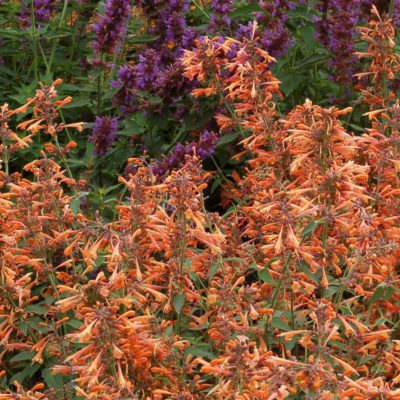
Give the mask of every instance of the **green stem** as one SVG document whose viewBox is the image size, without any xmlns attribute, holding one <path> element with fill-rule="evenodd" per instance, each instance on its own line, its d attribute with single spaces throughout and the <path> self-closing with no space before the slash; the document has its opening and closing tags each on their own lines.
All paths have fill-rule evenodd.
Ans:
<svg viewBox="0 0 400 400">
<path fill-rule="evenodd" d="M 394 0 L 392 0 L 390 1 L 389 10 L 389 18 L 392 18 L 393 17 L 394 7 Z"/>
<path fill-rule="evenodd" d="M 62 151 L 61 147 L 59 143 L 58 138 L 56 135 L 55 138 L 54 138 L 56 146 L 59 152 L 63 162 L 65 166 L 68 173 L 69 178 L 74 179 L 71 171 L 64 154 Z"/>
<path fill-rule="evenodd" d="M 9 174 L 9 157 L 8 150 L 6 146 L 5 138 L 4 137 L 2 141 L 3 151 L 3 160 L 5 168 L 5 172 L 8 177 Z"/>
<path fill-rule="evenodd" d="M 195 5 L 203 14 L 209 21 L 210 19 L 210 15 L 205 11 L 203 7 L 200 6 L 197 2 L 198 1 L 193 0 L 193 2 Z"/>
<path fill-rule="evenodd" d="M 37 83 L 38 79 L 38 64 L 37 43 L 37 38 L 36 33 L 35 18 L 33 0 L 31 3 L 31 32 L 33 48 L 33 54 L 34 58 L 33 62 L 34 74 L 34 78 Z"/>
<path fill-rule="evenodd" d="M 58 29 L 60 29 L 62 26 L 63 25 L 69 1 L 68 0 L 64 0 L 63 8 L 61 14 L 60 20 L 58 25 Z M 58 42 L 59 41 L 55 38 L 53 42 L 49 63 L 50 70 L 53 64 L 55 53 Z"/>
</svg>

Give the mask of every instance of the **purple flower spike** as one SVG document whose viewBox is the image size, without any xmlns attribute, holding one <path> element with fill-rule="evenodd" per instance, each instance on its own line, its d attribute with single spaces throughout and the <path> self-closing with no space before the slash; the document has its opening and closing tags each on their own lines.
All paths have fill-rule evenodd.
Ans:
<svg viewBox="0 0 400 400">
<path fill-rule="evenodd" d="M 97 53 L 104 53 L 111 54 L 118 49 L 118 47 L 122 40 L 125 34 L 127 21 L 129 17 L 131 9 L 130 0 L 107 0 L 105 6 L 104 13 L 93 26 L 93 30 L 96 34 L 96 39 L 93 43 L 94 48 Z"/>
<path fill-rule="evenodd" d="M 225 26 L 225 27 L 230 26 L 231 20 L 229 17 L 229 13 L 233 10 L 233 0 L 212 0 L 211 6 L 213 13 L 211 16 L 210 27 L 214 32 L 219 28 Z"/>
<path fill-rule="evenodd" d="M 154 164 L 151 171 L 157 176 L 161 176 L 174 169 L 182 167 L 185 164 L 185 155 L 192 155 L 196 154 L 203 160 L 211 156 L 215 152 L 218 136 L 213 132 L 205 131 L 201 134 L 199 142 L 191 142 L 185 145 L 178 143 L 172 153 Z"/>
<path fill-rule="evenodd" d="M 264 48 L 274 57 L 280 58 L 292 44 L 291 35 L 286 25 L 288 18 L 286 12 L 294 8 L 296 3 L 297 2 L 286 0 L 260 0 L 259 5 L 262 11 L 256 13 L 255 16 L 260 27 L 259 26 L 258 36 L 260 36 L 260 41 Z M 248 25 L 240 26 L 236 35 L 240 41 L 243 37 L 250 37 L 253 28 L 253 24 L 251 21 Z M 301 4 L 305 1 L 298 0 L 297 3 Z"/>
<path fill-rule="evenodd" d="M 135 68 L 137 87 L 140 91 L 141 90 L 151 89 L 156 81 L 161 70 L 160 68 L 161 58 L 157 51 L 153 49 L 147 49 L 144 54 L 139 56 L 139 62 Z"/>
<path fill-rule="evenodd" d="M 33 8 L 35 23 L 35 25 L 39 25 L 41 23 L 48 23 L 57 7 L 55 0 L 33 0 Z M 26 28 L 31 26 L 32 13 L 31 4 L 27 4 L 22 7 L 18 18 L 21 26 Z"/>
<path fill-rule="evenodd" d="M 94 143 L 95 147 L 94 154 L 97 156 L 104 156 L 108 152 L 112 145 L 117 139 L 117 137 L 115 134 L 118 130 L 118 118 L 115 117 L 113 118 L 109 116 L 96 116 L 95 124 L 92 130 L 92 134 L 89 139 Z"/>
<path fill-rule="evenodd" d="M 345 0 L 329 0 L 325 2 L 317 4 L 317 8 L 321 11 L 322 17 L 316 20 L 318 32 L 317 38 L 333 55 L 328 64 L 335 70 L 335 80 L 347 84 L 351 83 L 354 72 L 354 66 L 357 65 L 354 46 L 354 41 L 356 34 L 356 25 L 363 18 L 360 8 L 362 2 L 359 0 L 353 2 L 349 2 Z"/>
<path fill-rule="evenodd" d="M 118 72 L 117 76 L 117 80 L 111 82 L 111 87 L 115 88 L 119 88 L 119 91 L 114 95 L 113 100 L 114 104 L 119 107 L 123 114 L 128 114 L 133 112 L 137 110 L 136 101 L 136 96 L 135 92 L 137 88 L 136 74 L 136 70 L 134 66 L 128 64 L 121 67 Z"/>
</svg>

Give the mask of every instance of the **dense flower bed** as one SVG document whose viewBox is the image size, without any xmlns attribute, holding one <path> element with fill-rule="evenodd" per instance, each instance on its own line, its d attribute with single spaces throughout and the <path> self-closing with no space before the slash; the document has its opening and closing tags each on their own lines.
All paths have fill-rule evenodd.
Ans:
<svg viewBox="0 0 400 400">
<path fill-rule="evenodd" d="M 269 400 L 282 399 L 349 400 L 400 399 L 399 280 L 400 232 L 400 106 L 397 93 L 400 58 L 397 49 L 398 1 L 382 2 L 300 1 L 125 1 L 107 0 L 103 3 L 78 1 L 0 2 L 3 42 L 1 71 L 21 81 L 5 81 L 0 93 L 8 100 L 0 110 L 0 399 L 95 399 L 194 400 L 199 399 Z M 28 60 L 21 54 L 24 47 L 34 55 Z M 82 55 L 77 50 L 87 44 Z"/>
</svg>

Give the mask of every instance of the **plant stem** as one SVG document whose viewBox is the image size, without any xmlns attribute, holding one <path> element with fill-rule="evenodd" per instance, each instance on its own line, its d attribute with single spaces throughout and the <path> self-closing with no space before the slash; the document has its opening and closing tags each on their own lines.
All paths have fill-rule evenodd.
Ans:
<svg viewBox="0 0 400 400">
<path fill-rule="evenodd" d="M 36 29 L 35 22 L 35 18 L 33 0 L 31 3 L 31 32 L 33 48 L 33 54 L 34 58 L 33 62 L 34 74 L 34 78 L 37 83 L 38 79 L 38 63 L 37 44 Z"/>
<path fill-rule="evenodd" d="M 62 27 L 65 17 L 68 5 L 69 0 L 64 0 L 63 8 L 61 14 L 60 20 L 58 25 L 58 29 L 60 29 Z M 56 48 L 58 43 L 58 39 L 54 39 L 53 43 L 50 57 L 49 62 L 49 68 L 51 69 L 54 59 Z"/>
<path fill-rule="evenodd" d="M 394 0 L 392 0 L 390 1 L 389 10 L 389 18 L 392 18 L 393 17 L 394 7 Z"/>
</svg>

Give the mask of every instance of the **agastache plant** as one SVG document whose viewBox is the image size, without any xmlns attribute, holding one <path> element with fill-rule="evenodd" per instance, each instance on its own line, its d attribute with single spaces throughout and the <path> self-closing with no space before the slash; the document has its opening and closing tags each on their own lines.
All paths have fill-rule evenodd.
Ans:
<svg viewBox="0 0 400 400">
<path fill-rule="evenodd" d="M 118 130 L 118 117 L 102 116 L 97 116 L 90 136 L 90 140 L 94 143 L 95 148 L 94 151 L 95 155 L 99 156 L 103 156 L 107 154 L 112 145 L 117 139 L 116 133 Z"/>
<path fill-rule="evenodd" d="M 376 123 L 360 139 L 346 131 L 340 119 L 352 112 L 352 108 L 322 108 L 308 100 L 285 116 L 278 116 L 273 97 L 279 94 L 277 81 L 270 75 L 265 75 L 266 67 L 274 60 L 260 50 L 260 39 L 253 33 L 251 39 L 242 44 L 230 39 L 221 44 L 207 39 L 193 51 L 186 52 L 184 62 L 188 79 L 197 79 L 204 88 L 195 90 L 198 96 L 214 95 L 221 88 L 229 110 L 234 110 L 234 114 L 227 113 L 219 119 L 222 129 L 239 124 L 253 133 L 241 142 L 253 154 L 243 178 L 235 177 L 239 188 L 233 189 L 233 197 L 243 202 L 232 217 L 232 223 L 241 227 L 243 243 L 238 245 L 236 257 L 243 259 L 250 256 L 258 271 L 264 271 L 265 279 L 261 289 L 268 300 L 258 297 L 259 285 L 252 280 L 246 285 L 244 275 L 232 280 L 231 287 L 242 286 L 236 294 L 224 292 L 227 276 L 213 279 L 209 292 L 217 313 L 211 330 L 213 339 L 226 344 L 225 356 L 203 364 L 202 372 L 215 375 L 219 380 L 211 392 L 217 396 L 226 397 L 230 393 L 258 397 L 258 373 L 246 375 L 248 367 L 235 376 L 230 372 L 245 365 L 241 357 L 248 351 L 247 338 L 257 335 L 257 326 L 242 319 L 244 303 L 239 294 L 253 295 L 248 313 L 249 320 L 265 320 L 262 345 L 251 344 L 261 361 L 265 343 L 273 343 L 274 317 L 277 306 L 286 317 L 287 331 L 277 334 L 286 343 L 293 340 L 295 351 L 289 351 L 290 359 L 271 351 L 262 370 L 271 398 L 285 398 L 291 395 L 305 393 L 319 399 L 333 399 L 332 393 L 349 400 L 353 395 L 363 399 L 379 394 L 394 399 L 400 393 L 395 384 L 398 368 L 393 364 L 387 364 L 386 379 L 394 384 L 385 385 L 385 379 L 371 377 L 368 371 L 377 368 L 376 359 L 361 364 L 358 357 L 369 349 L 386 364 L 396 340 L 390 324 L 378 323 L 379 312 L 373 296 L 382 284 L 392 287 L 383 301 L 376 300 L 389 314 L 396 299 L 397 278 L 396 261 L 400 246 L 397 222 L 400 216 L 397 204 L 400 192 L 397 177 L 398 162 L 396 117 L 398 110 L 397 101 L 391 110 L 376 110 L 367 114 Z M 390 43 L 392 32 L 389 21 L 381 22 L 378 17 L 363 34 L 370 44 L 369 52 L 359 56 L 378 57 L 380 63 L 371 65 L 370 76 L 393 76 L 397 63 L 385 64 L 372 38 L 375 34 Z M 218 333 L 223 327 L 247 336 L 231 343 Z M 348 298 L 360 317 L 347 313 Z M 217 59 L 218 65 L 211 74 L 205 67 Z M 294 356 L 301 350 L 307 353 L 316 350 L 311 357 Z M 234 48 L 237 55 L 224 58 L 216 55 L 227 54 Z M 313 329 L 302 323 L 300 314 L 310 321 Z M 352 348 L 335 345 L 339 342 L 355 344 Z M 332 290 L 335 282 L 340 282 L 340 291 Z M 378 136 L 388 140 L 378 147 Z M 231 75 L 222 74 L 228 67 Z M 285 370 L 285 379 L 278 373 Z M 375 353 L 376 346 L 383 349 Z M 385 72 L 381 75 L 380 64 Z M 387 158 L 382 155 L 386 148 Z M 357 161 L 360 154 L 365 156 Z"/>
<path fill-rule="evenodd" d="M 339 0 L 330 0 L 317 3 L 317 7 L 320 11 L 322 16 L 316 20 L 317 28 L 317 38 L 334 56 L 329 60 L 329 64 L 335 72 L 332 79 L 348 84 L 352 82 L 354 72 L 354 67 L 356 59 L 354 55 L 355 28 L 361 17 L 360 2 L 350 2 Z"/>
<path fill-rule="evenodd" d="M 56 0 L 32 0 L 32 2 L 29 2 L 21 7 L 21 10 L 18 17 L 20 22 L 23 27 L 30 27 L 32 22 L 32 16 L 35 21 L 35 25 L 39 25 L 41 23 L 48 23 L 58 6 Z"/>
<path fill-rule="evenodd" d="M 262 11 L 255 13 L 255 18 L 259 26 L 260 43 L 262 43 L 264 49 L 270 53 L 273 57 L 281 57 L 292 44 L 291 34 L 286 25 L 288 18 L 286 12 L 295 8 L 297 2 L 284 0 L 262 0 L 258 2 Z M 253 25 L 250 21 L 247 25 L 240 26 L 235 36 L 241 41 L 242 36 L 249 38 L 251 34 Z M 299 1 L 300 4 L 305 1 Z"/>
<path fill-rule="evenodd" d="M 102 53 L 111 54 L 117 50 L 121 43 L 125 35 L 127 26 L 126 25 L 130 15 L 131 9 L 131 0 L 106 0 L 104 10 L 104 14 L 99 16 L 96 22 L 94 23 L 92 28 L 96 35 L 96 38 L 93 43 L 93 47 L 98 54 Z"/>
<path fill-rule="evenodd" d="M 61 81 L 40 88 L 20 108 L 5 105 L 0 108 L 0 400 L 76 399 L 211 400 L 280 400 L 289 399 L 332 400 L 400 399 L 399 289 L 400 225 L 400 104 L 391 85 L 400 73 L 394 26 L 373 8 L 372 20 L 358 31 L 367 50 L 356 55 L 365 60 L 365 71 L 359 75 L 365 126 L 361 134 L 355 136 L 346 120 L 356 111 L 351 107 L 324 107 L 306 99 L 287 113 L 281 113 L 276 101 L 284 98 L 272 69 L 275 59 L 266 51 L 256 22 L 247 36 L 240 40 L 228 37 L 203 37 L 181 57 L 186 79 L 193 82 L 192 96 L 205 102 L 218 98 L 219 114 L 215 117 L 222 136 L 228 131 L 237 134 L 240 146 L 234 160 L 242 162 L 240 171 L 228 171 L 224 181 L 231 197 L 220 212 L 209 212 L 206 203 L 214 173 L 205 171 L 201 160 L 213 151 L 217 134 L 203 130 L 199 142 L 191 140 L 168 173 L 155 174 L 158 163 L 143 155 L 128 159 L 132 166 L 125 177 L 118 177 L 122 199 L 110 202 L 111 219 L 100 206 L 92 215 L 80 202 L 86 182 L 74 178 L 68 163 L 77 143 L 62 144 L 70 128 L 82 129 L 82 123 L 64 123 L 62 109 L 73 100 L 69 97 L 59 99 L 57 89 Z M 95 132 L 107 146 L 118 121 L 105 114 L 95 122 Z M 35 157 L 20 167 L 9 160 L 23 161 L 30 147 Z"/>
<path fill-rule="evenodd" d="M 229 14 L 233 9 L 233 0 L 212 0 L 211 4 L 210 4 L 212 12 L 210 22 L 210 28 L 214 31 L 221 27 L 225 28 L 230 27 L 231 21 L 231 17 L 230 19 Z"/>
<path fill-rule="evenodd" d="M 197 155 L 202 160 L 204 160 L 213 154 L 216 148 L 218 137 L 215 133 L 205 130 L 201 135 L 199 141 L 194 141 L 185 145 L 179 143 L 174 149 L 171 154 L 167 156 L 163 159 L 155 163 L 152 170 L 156 176 L 162 176 L 167 173 L 172 171 L 172 170 L 181 168 L 185 164 L 187 155 Z"/>
<path fill-rule="evenodd" d="M 349 85 L 353 82 L 353 75 L 361 68 L 354 55 L 355 49 L 356 27 L 359 23 L 363 23 L 367 22 L 370 16 L 371 7 L 376 4 L 382 14 L 388 16 L 390 12 L 394 25 L 398 25 L 398 17 L 400 10 L 400 4 L 398 1 L 386 2 L 361 1 L 359 0 L 351 2 L 339 0 L 318 1 L 316 5 L 321 15 L 315 18 L 317 30 L 317 38 L 329 51 L 332 55 L 329 61 L 329 65 L 334 72 L 331 77 L 335 81 Z M 389 10 L 391 4 L 393 8 Z"/>
<path fill-rule="evenodd" d="M 172 0 L 162 4 L 144 1 L 139 4 L 143 12 L 151 18 L 152 22 L 148 29 L 149 33 L 158 39 L 150 45 L 144 46 L 135 66 L 128 64 L 121 66 L 117 74 L 117 79 L 112 83 L 113 87 L 121 88 L 114 97 L 114 102 L 124 114 L 135 111 L 139 106 L 135 92 L 145 89 L 151 93 L 163 98 L 163 106 L 170 105 L 175 106 L 177 100 L 190 90 L 183 91 L 184 86 L 180 78 L 182 71 L 181 65 L 176 58 L 181 55 L 184 48 L 191 47 L 196 36 L 196 31 L 188 25 L 185 15 L 189 10 L 189 2 L 185 0 Z"/>
</svg>

